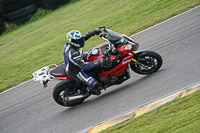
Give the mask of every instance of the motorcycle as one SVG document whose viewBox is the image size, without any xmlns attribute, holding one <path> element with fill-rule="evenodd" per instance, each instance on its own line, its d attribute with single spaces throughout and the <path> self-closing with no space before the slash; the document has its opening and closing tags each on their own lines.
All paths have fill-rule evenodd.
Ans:
<svg viewBox="0 0 200 133">
<path fill-rule="evenodd" d="M 105 63 L 100 66 L 98 66 L 89 71 L 85 71 L 85 73 L 99 81 L 100 84 L 99 87 L 100 90 L 105 90 L 110 86 L 122 84 L 122 83 L 130 78 L 130 74 L 129 67 L 136 73 L 145 75 L 154 73 L 160 69 L 162 65 L 163 61 L 161 56 L 157 53 L 153 51 L 145 50 L 137 51 L 140 45 L 136 41 L 129 37 L 123 34 L 119 34 L 109 29 L 108 30 L 105 26 L 98 28 L 102 30 L 102 33 L 99 34 L 99 37 L 105 40 L 105 42 L 89 50 L 89 53 L 85 60 L 86 62 L 90 62 L 101 59 L 101 58 L 105 58 Z M 49 80 L 62 80 L 53 88 L 53 97 L 56 103 L 60 104 L 58 105 L 69 107 L 77 105 L 83 102 L 87 98 L 92 94 L 87 90 L 87 85 L 81 83 L 71 79 L 66 75 L 65 68 L 65 63 L 59 65 L 53 64 L 44 67 L 40 69 L 32 74 L 34 81 L 40 81 L 43 85 L 43 92 Z"/>
</svg>

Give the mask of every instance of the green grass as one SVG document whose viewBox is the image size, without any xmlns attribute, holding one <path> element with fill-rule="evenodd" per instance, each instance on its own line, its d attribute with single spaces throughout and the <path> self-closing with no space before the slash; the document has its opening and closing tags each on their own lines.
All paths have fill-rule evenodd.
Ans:
<svg viewBox="0 0 200 133">
<path fill-rule="evenodd" d="M 67 32 L 74 29 L 79 29 L 83 34 L 100 26 L 105 26 L 120 33 L 131 35 L 169 18 L 200 4 L 200 0 L 81 0 L 76 2 L 72 2 L 60 8 L 41 17 L 40 19 L 18 27 L 11 32 L 5 34 L 0 37 L 0 71 L 1 69 L 0 78 L 0 92 L 20 83 L 30 79 L 33 72 L 42 67 L 49 64 L 54 63 L 58 64 L 63 62 L 63 56 L 62 54 L 64 45 L 66 41 L 65 37 Z M 94 37 L 87 42 L 84 51 L 101 43 L 102 39 Z"/>
<path fill-rule="evenodd" d="M 107 130 L 102 131 L 101 133 L 199 133 L 200 131 L 200 91 L 198 91 L 186 97 L 182 98 L 177 101 L 174 100 L 174 101 L 155 110 L 145 114 L 138 117 L 125 122 L 112 127 L 107 129 Z"/>
</svg>

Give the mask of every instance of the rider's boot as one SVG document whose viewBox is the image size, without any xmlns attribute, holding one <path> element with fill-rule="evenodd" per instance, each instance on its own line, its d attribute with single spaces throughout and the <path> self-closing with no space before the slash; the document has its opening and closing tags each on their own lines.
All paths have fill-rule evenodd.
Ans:
<svg viewBox="0 0 200 133">
<path fill-rule="evenodd" d="M 91 94 L 96 95 L 100 95 L 101 93 L 102 92 L 98 89 L 93 89 L 90 87 L 88 87 L 88 88 L 91 93 Z"/>
<path fill-rule="evenodd" d="M 101 93 L 101 91 L 99 89 L 99 83 L 100 82 L 96 81 L 94 83 L 93 82 L 91 86 L 88 86 L 88 89 L 91 94 L 96 95 L 100 95 Z"/>
</svg>

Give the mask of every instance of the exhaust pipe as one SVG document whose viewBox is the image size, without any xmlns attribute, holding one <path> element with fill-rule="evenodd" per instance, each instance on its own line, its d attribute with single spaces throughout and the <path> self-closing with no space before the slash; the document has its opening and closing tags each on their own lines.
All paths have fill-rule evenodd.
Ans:
<svg viewBox="0 0 200 133">
<path fill-rule="evenodd" d="M 65 99 L 65 103 L 64 101 L 65 105 L 66 106 L 73 106 L 77 104 L 78 104 L 84 100 L 89 96 L 87 95 L 78 95 L 76 96 L 66 96 Z"/>
</svg>

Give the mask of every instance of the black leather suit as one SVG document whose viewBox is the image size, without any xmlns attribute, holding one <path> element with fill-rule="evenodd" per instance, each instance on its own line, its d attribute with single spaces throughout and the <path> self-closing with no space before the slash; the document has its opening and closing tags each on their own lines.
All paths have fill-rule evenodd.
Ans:
<svg viewBox="0 0 200 133">
<path fill-rule="evenodd" d="M 94 67 L 99 65 L 99 61 L 90 62 L 86 62 L 84 61 L 84 57 L 87 56 L 88 53 L 87 52 L 83 54 L 82 48 L 78 48 L 73 45 L 69 44 L 71 43 L 66 43 L 65 47 L 64 48 L 63 55 L 64 53 L 65 69 L 67 74 L 71 79 L 75 80 L 84 84 L 86 84 L 92 88 L 96 88 L 99 86 L 99 82 L 95 79 L 92 77 L 87 75 L 84 71 L 90 70 L 90 69 L 94 68 Z M 91 37 L 95 35 L 94 30 L 93 30 L 83 35 L 83 36 L 86 42 L 90 37 Z"/>
</svg>

